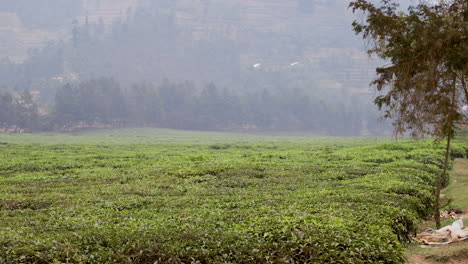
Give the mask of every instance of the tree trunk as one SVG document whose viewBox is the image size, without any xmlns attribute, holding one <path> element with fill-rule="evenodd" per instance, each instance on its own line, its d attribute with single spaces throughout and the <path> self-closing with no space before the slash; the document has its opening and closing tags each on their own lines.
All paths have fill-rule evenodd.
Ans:
<svg viewBox="0 0 468 264">
<path fill-rule="evenodd" d="M 447 129 L 447 139 L 444 164 L 443 171 L 439 176 L 437 180 L 436 193 L 434 208 L 434 216 L 436 223 L 436 228 L 439 229 L 441 228 L 440 217 L 440 194 L 444 184 L 446 181 L 450 155 L 451 145 L 451 141 L 454 136 L 454 132 L 455 127 L 453 118 L 453 114 L 448 116 L 449 117 L 444 127 Z M 455 71 L 453 74 L 453 89 L 451 101 L 451 105 L 456 105 L 457 92 L 456 87 L 456 83 L 457 77 Z M 464 80 L 462 76 L 462 82 L 465 87 Z"/>
<path fill-rule="evenodd" d="M 434 206 L 434 216 L 436 223 L 436 228 L 439 229 L 441 228 L 440 213 L 440 194 L 447 177 L 446 178 L 447 173 L 450 155 L 450 149 L 451 145 L 452 133 L 449 133 L 447 137 L 447 142 L 445 154 L 445 159 L 444 164 L 443 171 L 439 176 L 437 181 L 436 192 L 436 198 Z"/>
<path fill-rule="evenodd" d="M 465 76 L 463 74 L 460 78 L 462 83 L 462 85 L 464 92 L 467 105 L 468 103 L 468 90 L 466 86 L 465 80 Z"/>
</svg>

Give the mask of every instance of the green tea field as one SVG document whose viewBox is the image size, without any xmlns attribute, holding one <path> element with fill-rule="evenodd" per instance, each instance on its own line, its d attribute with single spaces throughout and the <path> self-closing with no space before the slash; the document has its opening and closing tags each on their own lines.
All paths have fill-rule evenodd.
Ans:
<svg viewBox="0 0 468 264">
<path fill-rule="evenodd" d="M 431 141 L 416 142 L 377 138 L 342 138 L 274 135 L 270 136 L 176 131 L 159 129 L 127 129 L 67 134 L 0 134 L 0 263 L 405 263 L 404 246 L 420 221 L 432 213 L 433 187 L 443 161 L 443 145 L 436 145 Z M 452 153 L 452 157 L 466 157 L 468 146 L 466 141 L 456 141 Z"/>
</svg>

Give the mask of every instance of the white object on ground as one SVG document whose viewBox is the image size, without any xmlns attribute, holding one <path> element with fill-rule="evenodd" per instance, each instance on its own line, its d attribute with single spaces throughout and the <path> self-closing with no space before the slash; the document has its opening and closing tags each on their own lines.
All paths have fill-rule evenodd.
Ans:
<svg viewBox="0 0 468 264">
<path fill-rule="evenodd" d="M 468 239 L 468 227 L 464 227 L 464 224 L 462 218 L 452 223 L 452 225 L 446 226 L 438 230 L 427 232 L 423 232 L 417 235 L 415 239 L 420 242 L 427 245 L 440 245 L 447 244 Z"/>
</svg>

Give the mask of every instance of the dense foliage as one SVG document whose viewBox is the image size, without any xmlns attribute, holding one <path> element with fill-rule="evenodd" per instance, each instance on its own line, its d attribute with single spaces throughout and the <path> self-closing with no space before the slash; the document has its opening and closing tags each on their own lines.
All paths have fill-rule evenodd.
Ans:
<svg viewBox="0 0 468 264">
<path fill-rule="evenodd" d="M 245 136 L 240 135 L 198 134 L 160 130 L 124 130 L 82 134 L 55 135 L 0 135 L 0 213 L 0 263 L 49 263 L 53 262 L 118 263 L 289 263 L 403 263 L 402 241 L 406 241 L 420 219 L 431 215 L 434 182 L 443 162 L 443 149 L 429 142 L 384 143 L 375 139 L 328 139 Z M 466 156 L 468 145 L 464 142 L 454 146 L 453 155 Z"/>
</svg>

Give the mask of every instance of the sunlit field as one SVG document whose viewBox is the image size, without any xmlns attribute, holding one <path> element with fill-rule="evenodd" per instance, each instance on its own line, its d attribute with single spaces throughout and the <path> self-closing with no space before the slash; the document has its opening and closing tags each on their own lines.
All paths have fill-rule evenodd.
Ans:
<svg viewBox="0 0 468 264">
<path fill-rule="evenodd" d="M 0 263 L 305 263 L 404 263 L 403 245 L 420 220 L 431 215 L 434 183 L 443 161 L 443 147 L 428 141 L 420 142 L 401 141 L 385 138 L 333 138 L 329 137 L 228 134 L 150 129 L 128 129 L 66 134 L 0 134 Z M 459 140 L 453 147 L 452 157 L 466 157 L 468 144 Z"/>
</svg>

